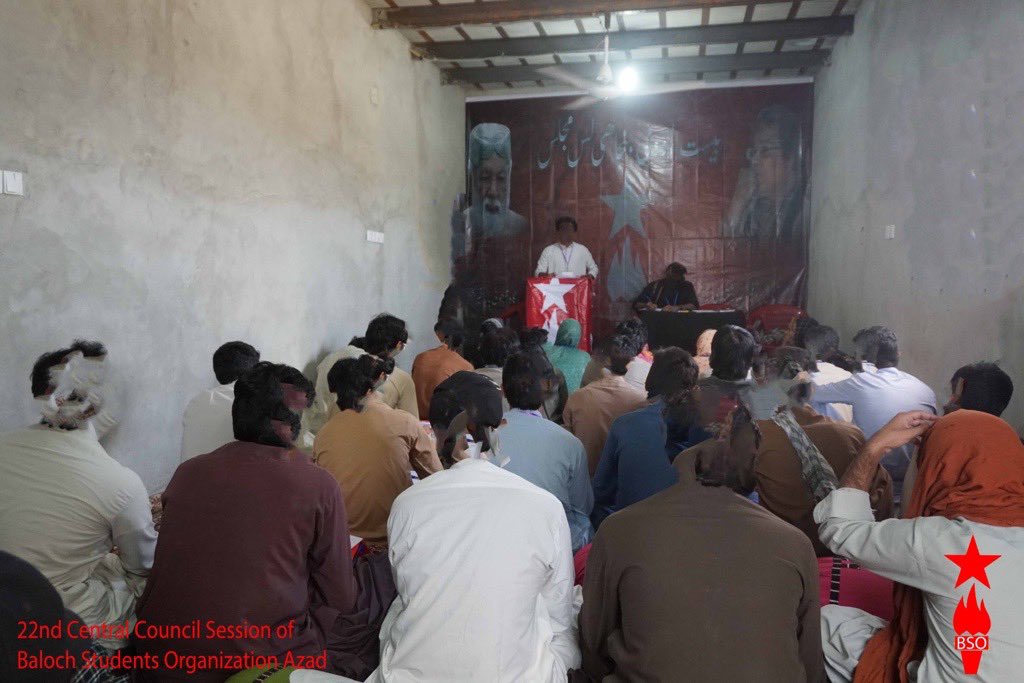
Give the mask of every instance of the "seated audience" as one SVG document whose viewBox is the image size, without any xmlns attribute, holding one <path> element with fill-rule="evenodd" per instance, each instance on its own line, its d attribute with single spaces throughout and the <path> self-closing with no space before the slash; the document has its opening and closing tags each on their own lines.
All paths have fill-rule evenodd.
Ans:
<svg viewBox="0 0 1024 683">
<path fill-rule="evenodd" d="M 362 349 L 367 353 L 383 360 L 395 359 L 405 348 L 408 342 L 409 335 L 405 321 L 390 314 L 381 313 L 369 322 L 364 337 L 352 339 L 351 345 Z M 417 418 L 419 412 L 415 386 L 411 374 L 394 364 L 383 383 L 377 389 L 384 404 L 392 408 L 404 411 Z"/>
<path fill-rule="evenodd" d="M 924 410 L 935 414 L 937 402 L 934 391 L 915 377 L 898 369 L 899 353 L 896 335 L 888 328 L 876 327 L 861 333 L 861 341 L 858 345 L 858 355 L 873 365 L 874 369 L 858 373 L 846 380 L 819 387 L 811 399 L 812 408 L 823 413 L 832 402 L 852 405 L 854 422 L 869 439 L 896 414 L 907 411 Z M 896 496 L 901 497 L 903 481 L 914 445 L 910 444 L 889 452 L 882 464 L 892 476 Z"/>
<path fill-rule="evenodd" d="M 420 420 L 427 420 L 430 413 L 430 400 L 435 387 L 458 371 L 473 371 L 473 366 L 460 355 L 464 340 L 463 327 L 457 322 L 450 319 L 442 319 L 435 324 L 434 331 L 441 344 L 436 348 L 420 353 L 414 360 L 412 367 L 412 376 L 415 385 Z"/>
<path fill-rule="evenodd" d="M 781 368 L 780 380 L 787 381 L 802 379 L 788 388 L 788 405 L 770 419 L 757 421 L 762 436 L 755 472 L 760 503 L 767 509 L 799 529 L 810 539 L 818 557 L 830 554 L 818 537 L 813 515 L 814 506 L 821 499 L 814 496 L 813 482 L 804 478 L 808 471 L 803 464 L 813 457 L 823 457 L 836 478 L 841 477 L 865 443 L 863 433 L 855 425 L 840 421 L 834 421 L 815 412 L 807 403 L 813 388 L 809 376 L 814 363 L 807 350 L 791 347 L 781 347 L 775 351 L 776 367 Z M 872 506 L 876 519 L 881 520 L 892 516 L 893 496 L 891 477 L 881 466 L 876 472 L 871 486 Z"/>
<path fill-rule="evenodd" d="M 404 492 L 395 500 L 388 524 L 389 550 L 399 595 L 392 604 L 380 634 L 381 666 L 367 679 L 372 683 L 388 681 L 519 681 L 564 683 L 568 670 L 579 665 L 579 653 L 573 621 L 573 570 L 570 535 L 563 507 L 554 496 L 498 466 L 506 457 L 500 439 L 500 395 L 496 385 L 474 372 L 459 372 L 437 387 L 441 404 L 456 400 L 464 411 L 452 420 L 442 438 L 454 465 Z"/>
<path fill-rule="evenodd" d="M 833 328 L 823 325 L 812 325 L 804 331 L 801 336 L 802 346 L 812 355 L 814 366 L 811 371 L 811 380 L 815 387 L 819 387 L 851 378 L 851 372 L 827 360 L 830 358 L 834 359 L 839 352 L 839 336 Z M 833 419 L 853 422 L 853 415 L 852 406 L 845 404 L 826 404 L 823 414 Z"/>
<path fill-rule="evenodd" d="M 623 336 L 630 340 L 635 356 L 630 362 L 625 376 L 627 381 L 638 390 L 645 391 L 646 377 L 654 358 L 647 346 L 647 333 L 646 326 L 638 319 L 628 319 L 620 322 L 616 326 L 614 336 Z M 585 386 L 602 378 L 608 365 L 608 357 L 600 348 L 596 348 L 584 371 L 580 387 Z"/>
<path fill-rule="evenodd" d="M 754 386 L 752 378 L 752 368 L 757 345 L 752 334 L 744 328 L 733 325 L 727 325 L 717 330 L 712 342 L 711 353 L 709 360 L 712 374 L 699 383 L 703 405 L 717 407 L 709 418 L 709 426 L 713 431 L 723 422 L 725 418 L 741 401 L 749 405 L 749 399 Z M 770 412 L 766 415 L 755 414 L 755 420 L 770 417 Z"/>
<path fill-rule="evenodd" d="M 246 342 L 234 341 L 223 344 L 213 353 L 213 370 L 219 386 L 201 392 L 189 402 L 184 412 L 181 462 L 201 454 L 208 453 L 234 440 L 231 410 L 234 397 L 234 382 L 260 360 L 260 352 Z"/>
<path fill-rule="evenodd" d="M 597 528 L 609 514 L 650 497 L 678 482 L 678 471 L 671 466 L 676 455 L 709 435 L 696 425 L 697 415 L 692 403 L 692 391 L 697 381 L 697 366 L 687 352 L 675 347 L 668 347 L 655 352 L 653 365 L 647 379 L 648 405 L 619 417 L 613 422 L 594 475 L 594 512 L 591 518 Z"/>
<path fill-rule="evenodd" d="M 606 519 L 596 534 L 587 565 L 579 624 L 584 673 L 593 681 L 685 680 L 729 683 L 776 681 L 783 683 L 824 680 L 819 624 L 817 568 L 811 546 L 805 535 L 743 497 L 753 491 L 757 431 L 745 408 L 736 409 L 720 440 L 710 440 L 677 456 L 681 482 Z"/>
<path fill-rule="evenodd" d="M 271 638 L 132 638 L 138 654 L 150 654 L 162 660 L 169 651 L 181 656 L 228 654 L 276 655 L 319 655 L 328 648 L 335 622 L 353 608 L 356 593 L 343 497 L 335 479 L 292 445 L 300 429 L 300 414 L 313 400 L 313 385 L 296 369 L 263 361 L 236 382 L 232 414 L 237 441 L 180 464 L 163 495 L 163 520 L 151 576 L 138 607 L 138 617 L 154 627 L 188 624 L 197 619 L 227 625 L 247 623 L 268 626 L 277 634 Z M 225 671 L 205 669 L 190 677 L 184 669 L 137 672 L 143 680 L 175 680 L 222 681 Z M 275 627 L 285 626 L 286 637 Z"/>
<path fill-rule="evenodd" d="M 565 426 L 583 442 L 587 452 L 589 473 L 593 476 L 609 430 L 613 421 L 620 416 L 646 405 L 646 393 L 638 390 L 625 379 L 629 364 L 635 355 L 635 340 L 619 335 L 605 342 L 603 355 L 608 358 L 608 365 L 603 371 L 604 377 L 585 386 L 570 396 L 566 404 L 563 416 Z"/>
<path fill-rule="evenodd" d="M 954 374 L 950 382 L 951 396 L 944 408 L 944 415 L 961 409 L 974 410 L 991 414 L 1000 417 L 1012 398 L 1013 386 L 1012 380 L 1004 371 L 994 364 L 981 362 L 959 368 Z M 912 458 L 905 474 L 902 489 L 902 499 L 909 500 L 917 474 L 916 459 Z"/>
<path fill-rule="evenodd" d="M 853 340 L 855 351 L 855 361 L 856 367 L 850 371 L 854 373 L 861 372 L 875 372 L 877 368 L 877 362 L 880 345 L 880 338 L 888 331 L 885 327 L 878 325 L 862 329 L 855 333 Z"/>
<path fill-rule="evenodd" d="M 822 635 L 827 668 L 832 681 L 955 681 L 975 679 L 993 681 L 1019 680 L 1024 649 L 1024 482 L 1024 447 L 1011 427 L 997 417 L 976 411 L 959 410 L 940 419 L 928 411 L 901 412 L 873 435 L 845 474 L 839 487 L 815 508 L 821 539 L 831 551 L 895 582 L 893 618 L 887 623 L 858 609 L 829 605 L 822 609 Z M 868 494 L 874 471 L 886 454 L 920 438 L 918 477 L 902 519 L 874 522 Z M 982 652 L 958 651 L 955 645 L 958 634 L 988 633 L 991 624 L 991 646 Z M 968 614 L 969 624 L 960 625 L 963 611 L 977 610 L 980 597 L 987 613 L 982 624 Z"/>
<path fill-rule="evenodd" d="M 699 380 L 711 376 L 710 358 L 712 345 L 716 330 L 714 329 L 705 329 L 698 337 L 695 347 L 696 353 L 693 358 L 697 365 L 699 370 Z"/>
<path fill-rule="evenodd" d="M 590 354 L 578 348 L 581 340 L 582 328 L 579 322 L 570 318 L 563 321 L 560 325 L 553 345 L 549 344 L 544 347 L 553 366 L 563 374 L 566 380 L 567 390 L 570 394 L 579 389 L 585 369 L 590 360 Z"/>
<path fill-rule="evenodd" d="M 699 302 L 693 284 L 686 280 L 687 268 L 682 264 L 674 261 L 666 267 L 663 278 L 649 283 L 644 288 L 633 302 L 634 311 L 639 315 L 641 311 L 659 309 L 671 312 L 676 311 L 693 310 L 699 307 Z"/>
<path fill-rule="evenodd" d="M 552 363 L 544 349 L 547 337 L 547 331 L 542 328 L 535 328 L 524 332 L 522 340 L 521 352 L 529 356 L 532 360 L 535 371 L 539 374 L 544 395 L 541 411 L 548 420 L 561 424 L 563 420 L 563 412 L 569 395 L 566 378 Z"/>
<path fill-rule="evenodd" d="M 498 431 L 503 453 L 508 459 L 503 468 L 518 475 L 555 496 L 562 503 L 569 525 L 573 551 L 577 551 L 590 540 L 592 533 L 590 516 L 593 505 L 593 497 L 585 450 L 581 441 L 562 427 L 546 419 L 540 411 L 543 400 L 541 379 L 528 355 L 519 355 L 511 357 L 505 366 L 503 383 L 504 395 L 512 408 L 505 413 L 505 421 Z"/>
<path fill-rule="evenodd" d="M 414 471 L 422 479 L 442 469 L 431 439 L 417 419 L 406 412 L 388 407 L 374 389 L 387 375 L 386 363 L 375 356 L 364 355 L 359 358 L 338 361 L 328 375 L 328 383 L 339 409 L 316 436 L 313 450 L 315 462 L 333 475 L 340 485 L 345 502 L 350 534 L 360 538 L 370 550 L 383 550 L 387 544 L 387 521 L 394 499 L 413 484 L 409 472 Z"/>
<path fill-rule="evenodd" d="M 778 408 L 785 405 L 787 401 L 786 391 L 782 384 L 789 384 L 779 380 L 777 363 L 770 352 L 761 347 L 756 350 L 751 370 L 751 385 L 743 400 L 756 419 L 767 419 L 774 415 Z"/>
<path fill-rule="evenodd" d="M 617 325 L 616 334 L 625 336 L 633 340 L 634 357 L 629 363 L 625 377 L 626 381 L 639 391 L 646 392 L 646 379 L 653 361 L 653 356 L 648 346 L 648 336 L 646 326 L 638 319 L 634 318 L 623 321 Z"/>
<path fill-rule="evenodd" d="M 960 409 L 973 410 L 1001 416 L 1013 396 L 1013 382 L 1007 373 L 993 363 L 981 362 L 959 368 L 950 380 L 951 394 L 950 399 L 944 407 L 944 414 Z"/>
<path fill-rule="evenodd" d="M 492 380 L 497 386 L 501 387 L 503 379 L 503 369 L 505 364 L 510 357 L 519 351 L 520 345 L 518 337 L 510 328 L 495 328 L 490 331 L 484 331 L 481 335 L 478 355 L 483 366 L 476 368 L 476 372 Z M 503 406 L 506 413 L 509 407 L 507 400 L 503 395 Z"/>
<path fill-rule="evenodd" d="M 56 587 L 65 606 L 89 625 L 134 622 L 135 605 L 150 572 L 156 540 L 147 492 L 138 475 L 109 456 L 88 421 L 102 409 L 105 348 L 98 342 L 77 341 L 68 348 L 43 354 L 31 370 L 31 390 L 42 411 L 40 423 L 0 435 L 0 549 L 31 563 Z M 100 640 L 100 644 L 113 648 L 124 647 L 125 641 L 113 638 Z"/>
<path fill-rule="evenodd" d="M 347 358 L 357 358 L 367 353 L 386 361 L 397 357 L 406 346 L 409 336 L 405 321 L 392 315 L 382 312 L 369 322 L 364 337 L 354 337 L 345 348 L 327 356 L 317 365 L 316 394 L 313 405 L 304 415 L 304 429 L 315 436 L 331 416 L 337 412 L 336 399 L 329 390 L 327 378 L 330 371 L 338 361 Z M 381 395 L 383 402 L 390 407 L 405 411 L 419 418 L 416 390 L 412 377 L 408 372 L 393 364 L 385 382 L 376 389 Z"/>
</svg>

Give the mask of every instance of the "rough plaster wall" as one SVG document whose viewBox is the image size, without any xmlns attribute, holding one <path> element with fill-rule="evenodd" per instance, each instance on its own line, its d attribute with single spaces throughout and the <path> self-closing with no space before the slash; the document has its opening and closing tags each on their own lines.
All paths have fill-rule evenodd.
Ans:
<svg viewBox="0 0 1024 683">
<path fill-rule="evenodd" d="M 829 67 L 817 78 L 813 169 L 810 309 L 813 315 L 836 326 L 847 345 L 855 330 L 875 323 L 891 326 L 900 337 L 904 368 L 930 384 L 944 402 L 951 373 L 963 363 L 996 359 L 1019 385 L 1006 417 L 1018 430 L 1024 426 L 1024 156 L 1024 3 L 1019 0 L 869 0 L 858 10 L 854 35 L 840 40 Z M 883 239 L 887 224 L 896 225 L 896 239 Z"/>
<path fill-rule="evenodd" d="M 110 387 L 122 423 L 106 442 L 111 455 L 138 471 L 152 491 L 166 483 L 177 463 L 183 406 L 192 394 L 214 383 L 209 356 L 218 344 L 235 338 L 252 341 L 268 359 L 308 369 L 310 363 L 362 330 L 370 316 L 384 309 L 405 316 L 415 337 L 399 362 L 405 365 L 433 339 L 431 328 L 448 271 L 448 218 L 451 200 L 464 184 L 464 102 L 460 89 L 441 86 L 434 66 L 410 61 L 407 42 L 398 34 L 370 30 L 368 8 L 357 0 L 119 0 L 0 0 L 0 167 L 27 171 L 27 197 L 0 196 L 0 374 L 0 429 L 15 428 L 35 419 L 27 376 L 35 356 L 79 337 L 103 339 L 110 349 Z M 365 242 L 365 229 L 384 231 L 385 246 Z M 379 88 L 379 106 L 370 101 L 373 86 Z"/>
</svg>

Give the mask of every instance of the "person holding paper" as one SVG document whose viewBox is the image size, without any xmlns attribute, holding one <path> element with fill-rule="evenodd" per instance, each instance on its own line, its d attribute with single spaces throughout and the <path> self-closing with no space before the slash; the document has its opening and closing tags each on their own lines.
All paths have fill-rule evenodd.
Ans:
<svg viewBox="0 0 1024 683">
<path fill-rule="evenodd" d="M 668 311 L 693 310 L 699 307 L 699 302 L 693 284 L 686 280 L 687 269 L 682 263 L 673 262 L 666 267 L 663 278 L 649 283 L 641 292 L 634 301 L 634 309 L 638 314 L 644 310 L 660 309 Z"/>
</svg>

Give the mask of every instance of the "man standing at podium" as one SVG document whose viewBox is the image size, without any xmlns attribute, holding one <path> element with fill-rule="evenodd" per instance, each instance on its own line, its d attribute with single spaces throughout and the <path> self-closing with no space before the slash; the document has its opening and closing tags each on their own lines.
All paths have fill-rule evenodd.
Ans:
<svg viewBox="0 0 1024 683">
<path fill-rule="evenodd" d="M 673 262 L 667 266 L 662 279 L 651 282 L 644 288 L 634 301 L 634 309 L 639 314 L 642 310 L 660 309 L 668 311 L 693 310 L 700 307 L 693 284 L 685 279 L 687 271 L 685 266 L 677 262 Z"/>
<path fill-rule="evenodd" d="M 537 264 L 535 275 L 540 276 L 549 275 L 559 277 L 580 277 L 587 276 L 596 278 L 599 269 L 588 248 L 574 241 L 575 234 L 578 230 L 576 220 L 569 216 L 562 216 L 556 220 L 555 226 L 558 241 L 546 247 L 542 252 Z"/>
</svg>

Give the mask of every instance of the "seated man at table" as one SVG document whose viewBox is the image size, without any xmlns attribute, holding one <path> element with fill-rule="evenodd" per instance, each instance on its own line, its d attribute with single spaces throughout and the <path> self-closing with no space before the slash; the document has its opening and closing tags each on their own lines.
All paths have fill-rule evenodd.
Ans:
<svg viewBox="0 0 1024 683">
<path fill-rule="evenodd" d="M 699 307 L 699 303 L 693 284 L 685 279 L 687 270 L 685 266 L 677 262 L 673 262 L 666 267 L 663 278 L 649 283 L 634 300 L 634 309 L 638 314 L 644 310 L 660 309 L 667 311 L 693 310 Z"/>
</svg>

